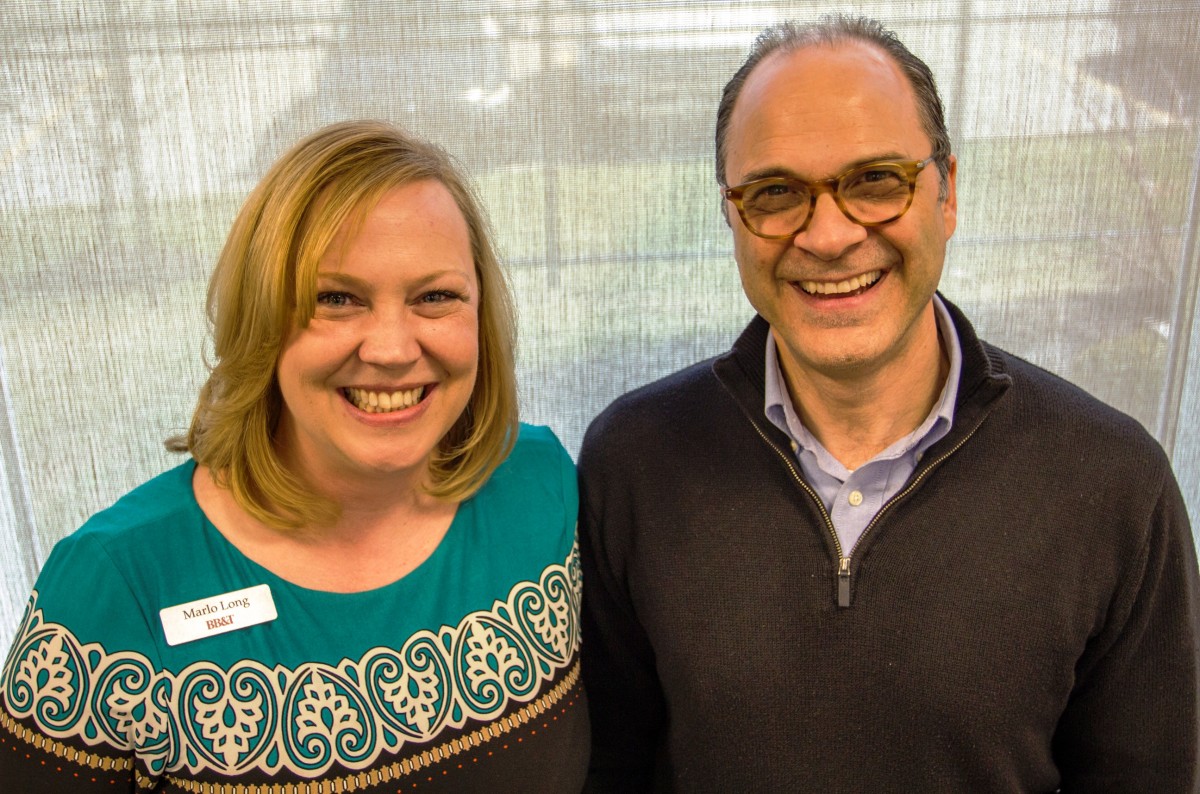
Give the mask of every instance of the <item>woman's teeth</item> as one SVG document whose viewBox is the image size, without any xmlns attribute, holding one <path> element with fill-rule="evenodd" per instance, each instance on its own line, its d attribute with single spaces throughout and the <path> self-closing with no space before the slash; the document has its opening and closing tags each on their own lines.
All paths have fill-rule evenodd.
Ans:
<svg viewBox="0 0 1200 794">
<path fill-rule="evenodd" d="M 845 280 L 837 282 L 827 282 L 803 281 L 799 282 L 802 289 L 809 294 L 832 295 L 838 295 L 847 294 L 871 286 L 882 276 L 882 271 L 876 270 Z"/>
<path fill-rule="evenodd" d="M 414 406 L 421 401 L 425 391 L 425 387 L 420 387 L 409 390 L 390 392 L 377 392 L 354 388 L 349 388 L 342 390 L 351 403 L 361 410 L 368 413 L 385 413 L 400 410 Z"/>
</svg>

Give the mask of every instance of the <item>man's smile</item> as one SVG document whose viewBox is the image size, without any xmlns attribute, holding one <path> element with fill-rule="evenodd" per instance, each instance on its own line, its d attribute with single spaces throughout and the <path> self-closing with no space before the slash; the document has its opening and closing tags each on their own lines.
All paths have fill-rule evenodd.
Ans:
<svg viewBox="0 0 1200 794">
<path fill-rule="evenodd" d="M 861 294 L 878 282 L 885 273 L 881 270 L 875 270 L 839 281 L 823 281 L 801 280 L 796 282 L 806 294 L 825 297 L 843 297 Z"/>
</svg>

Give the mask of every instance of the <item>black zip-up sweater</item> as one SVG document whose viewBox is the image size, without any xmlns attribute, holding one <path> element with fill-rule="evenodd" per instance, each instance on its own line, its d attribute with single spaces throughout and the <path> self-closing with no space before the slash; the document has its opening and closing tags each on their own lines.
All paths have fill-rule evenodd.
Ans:
<svg viewBox="0 0 1200 794">
<path fill-rule="evenodd" d="M 906 488 L 884 506 L 847 562 L 839 556 L 826 512 L 795 463 L 786 437 L 763 416 L 765 321 L 756 317 L 729 352 L 619 398 L 591 425 L 580 454 L 582 563 L 584 576 L 583 672 L 590 699 L 594 738 L 590 790 L 721 792 L 1188 792 L 1197 790 L 1200 579 L 1185 506 L 1163 450 L 1136 422 L 1046 371 L 979 341 L 963 314 L 951 306 L 965 359 L 952 431 L 927 452 Z"/>
</svg>

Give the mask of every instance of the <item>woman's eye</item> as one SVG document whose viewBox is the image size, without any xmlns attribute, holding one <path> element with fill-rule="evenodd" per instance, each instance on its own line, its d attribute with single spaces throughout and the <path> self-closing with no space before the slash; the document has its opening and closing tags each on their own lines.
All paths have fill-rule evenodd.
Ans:
<svg viewBox="0 0 1200 794">
<path fill-rule="evenodd" d="M 459 294 L 450 290 L 435 290 L 424 294 L 420 298 L 421 303 L 435 304 L 444 303 L 449 301 L 462 299 Z"/>
<path fill-rule="evenodd" d="M 345 292 L 329 291 L 331 292 L 319 292 L 316 297 L 316 303 L 319 305 L 337 308 L 351 305 L 354 301 L 353 296 Z"/>
</svg>

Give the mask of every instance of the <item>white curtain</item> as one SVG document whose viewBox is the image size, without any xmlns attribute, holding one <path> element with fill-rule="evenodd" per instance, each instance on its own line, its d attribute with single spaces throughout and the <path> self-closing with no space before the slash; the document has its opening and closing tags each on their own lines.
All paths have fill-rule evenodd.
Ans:
<svg viewBox="0 0 1200 794">
<path fill-rule="evenodd" d="M 1200 153 L 1200 13 L 1194 0 L 1079 0 L 1056 3 L 968 0 L 851 3 L 528 0 L 457 2 L 302 0 L 6 0 L 0 40 L 0 642 L 7 645 L 40 565 L 54 542 L 125 491 L 174 463 L 161 440 L 186 428 L 208 350 L 203 305 L 206 278 L 241 199 L 285 146 L 326 122 L 357 117 L 389 118 L 440 143 L 461 159 L 480 186 L 519 299 L 523 418 L 553 426 L 574 452 L 591 417 L 620 392 L 725 348 L 752 314 L 740 290 L 712 176 L 711 129 L 719 92 L 759 29 L 775 21 L 841 10 L 879 16 L 929 62 L 940 82 L 959 159 L 960 225 L 950 251 L 942 291 L 972 316 L 982 336 L 1069 378 L 1138 418 L 1171 453 L 1195 522 L 1200 504 L 1200 324 L 1197 320 Z"/>
</svg>

